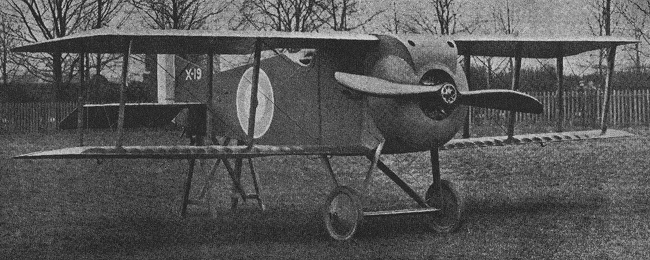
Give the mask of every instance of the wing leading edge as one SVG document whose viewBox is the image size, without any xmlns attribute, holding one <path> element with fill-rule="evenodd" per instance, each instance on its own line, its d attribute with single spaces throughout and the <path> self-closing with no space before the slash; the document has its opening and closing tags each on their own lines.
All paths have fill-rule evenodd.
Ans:
<svg viewBox="0 0 650 260">
<path fill-rule="evenodd" d="M 283 48 L 351 48 L 365 50 L 379 43 L 379 38 L 374 35 L 333 32 L 322 33 L 260 31 L 219 31 L 197 30 L 121 30 L 110 28 L 101 28 L 82 32 L 77 34 L 30 44 L 12 49 L 18 52 L 109 53 L 125 53 L 131 41 L 131 53 L 138 54 L 144 53 L 161 54 L 247 54 L 252 53 L 255 41 L 262 40 L 264 49 Z M 621 45 L 637 43 L 637 40 L 619 37 L 603 36 L 554 38 L 545 37 L 467 36 L 455 36 L 453 39 L 457 46 L 459 55 L 514 57 L 518 54 L 523 58 L 556 58 L 562 56 L 572 56 L 583 52 Z"/>
<path fill-rule="evenodd" d="M 374 35 L 342 33 L 309 33 L 262 31 L 218 31 L 196 30 L 119 30 L 108 28 L 91 30 L 60 38 L 43 41 L 15 48 L 13 51 L 22 52 L 41 52 L 82 53 L 124 53 L 131 43 L 131 53 L 136 54 L 148 53 L 153 54 L 204 54 L 208 53 L 221 54 L 251 54 L 254 50 L 254 43 L 258 40 L 262 41 L 264 50 L 279 48 L 345 48 L 364 49 L 378 44 L 379 39 Z"/>
<path fill-rule="evenodd" d="M 329 155 L 352 156 L 364 156 L 371 153 L 373 149 L 368 147 L 360 146 L 281 146 L 259 145 L 249 148 L 245 146 L 221 146 L 217 145 L 205 146 L 197 146 L 181 145 L 179 146 L 125 146 L 120 148 L 113 146 L 99 146 L 73 147 L 25 154 L 14 157 L 16 159 L 143 159 L 205 159 L 228 158 L 248 158 L 279 155 Z M 514 136 L 510 141 L 507 136 L 487 137 L 463 139 L 453 139 L 439 149 L 454 149 L 539 143 L 598 139 L 631 137 L 635 135 L 624 131 L 611 129 L 602 135 L 600 130 L 520 135 Z"/>
<path fill-rule="evenodd" d="M 73 147 L 47 151 L 37 152 L 16 156 L 15 159 L 206 159 L 229 158 L 248 158 L 279 155 L 341 155 L 345 156 L 360 155 L 367 155 L 373 150 L 363 146 L 321 146 L 317 145 L 309 146 L 281 146 L 257 145 L 251 148 L 244 146 L 222 146 L 218 145 L 200 146 L 178 145 L 180 146 L 126 146 L 122 147 L 108 146 L 99 146 Z"/>
<path fill-rule="evenodd" d="M 556 58 L 576 55 L 584 52 L 606 48 L 614 46 L 638 43 L 638 40 L 619 37 L 605 36 L 577 37 L 567 37 L 563 38 L 557 37 L 507 37 L 487 36 L 483 37 L 469 36 L 454 37 L 454 42 L 456 43 L 459 55 L 485 56 L 502 57 L 514 57 L 519 56 L 523 58 Z"/>
</svg>

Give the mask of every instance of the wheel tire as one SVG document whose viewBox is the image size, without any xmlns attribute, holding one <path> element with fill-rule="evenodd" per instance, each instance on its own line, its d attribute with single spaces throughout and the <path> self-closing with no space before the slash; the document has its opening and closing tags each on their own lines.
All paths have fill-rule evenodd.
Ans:
<svg viewBox="0 0 650 260">
<path fill-rule="evenodd" d="M 338 186 L 328 195 L 323 212 L 323 218 L 326 230 L 333 239 L 341 241 L 350 239 L 356 232 L 362 219 L 363 215 L 361 207 L 360 198 L 358 194 L 354 189 L 344 186 Z"/>
<path fill-rule="evenodd" d="M 431 218 L 429 224 L 430 227 L 437 232 L 442 233 L 450 233 L 459 229 L 462 223 L 464 204 L 462 198 L 456 190 L 451 182 L 442 179 L 441 184 L 441 191 L 442 199 L 439 201 L 443 204 L 438 206 L 434 197 L 434 188 L 432 184 L 428 189 L 425 196 L 427 204 L 432 207 L 441 208 L 441 211 L 433 212 L 430 216 Z"/>
</svg>

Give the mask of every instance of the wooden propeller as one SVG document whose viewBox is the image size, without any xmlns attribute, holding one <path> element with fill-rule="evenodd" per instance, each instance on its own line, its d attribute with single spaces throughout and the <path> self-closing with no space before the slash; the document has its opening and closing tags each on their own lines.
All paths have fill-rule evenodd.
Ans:
<svg viewBox="0 0 650 260">
<path fill-rule="evenodd" d="M 354 90 L 373 96 L 382 97 L 402 97 L 426 95 L 434 95 L 439 97 L 440 105 L 447 105 L 456 104 L 526 113 L 530 113 L 539 114 L 543 112 L 543 106 L 538 100 L 531 96 L 520 92 L 510 90 L 500 89 L 468 91 L 460 91 L 452 84 L 448 83 L 444 83 L 436 85 L 422 85 L 404 84 L 396 83 L 374 77 L 339 72 L 335 72 L 335 77 L 338 82 L 343 85 Z"/>
</svg>

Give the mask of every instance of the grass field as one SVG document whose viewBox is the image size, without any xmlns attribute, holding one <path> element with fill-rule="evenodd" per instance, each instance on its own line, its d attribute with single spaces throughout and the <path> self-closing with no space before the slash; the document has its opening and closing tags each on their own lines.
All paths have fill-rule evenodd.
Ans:
<svg viewBox="0 0 650 260">
<path fill-rule="evenodd" d="M 523 258 L 562 259 L 650 259 L 650 128 L 625 129 L 638 135 L 633 138 L 548 144 L 544 147 L 534 145 L 441 151 L 442 177 L 453 181 L 461 189 L 466 201 L 466 220 L 461 230 L 452 234 L 437 234 L 426 229 L 426 217 L 391 217 L 365 221 L 354 239 L 344 242 L 331 241 L 325 234 L 320 217 L 320 208 L 332 186 L 317 159 L 309 157 L 278 157 L 257 159 L 255 163 L 263 185 L 263 194 L 268 210 L 261 213 L 253 202 L 247 202 L 234 212 L 230 210 L 229 186 L 226 174 L 220 169 L 216 188 L 211 190 L 205 207 L 190 207 L 189 218 L 183 219 L 178 216 L 187 161 L 149 160 L 109 160 L 98 163 L 93 160 L 14 160 L 10 157 L 22 153 L 75 145 L 74 132 L 38 133 L 0 136 L 0 259 L 58 258 L 177 259 L 334 259 L 357 258 L 438 259 L 442 258 L 489 259 Z M 423 194 L 430 181 L 428 153 L 384 157 L 385 162 Z M 413 206 L 413 202 L 378 172 L 364 205 L 373 208 L 400 208 Z M 333 158 L 334 166 L 341 180 L 357 187 L 368 164 L 360 158 Z M 142 144 L 184 143 L 178 132 L 135 130 L 129 133 L 129 140 Z M 91 144 L 110 144 L 113 132 L 92 132 L 87 140 Z M 195 184 L 200 184 L 205 171 L 200 169 Z"/>
</svg>

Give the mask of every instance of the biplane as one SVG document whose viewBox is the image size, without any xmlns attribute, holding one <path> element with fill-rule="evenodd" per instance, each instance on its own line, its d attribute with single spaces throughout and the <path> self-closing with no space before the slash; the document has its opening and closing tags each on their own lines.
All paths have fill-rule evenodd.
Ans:
<svg viewBox="0 0 650 260">
<path fill-rule="evenodd" d="M 334 187 L 326 200 L 322 217 L 328 234 L 336 240 L 348 240 L 354 235 L 362 218 L 366 217 L 413 214 L 423 214 L 432 229 L 439 232 L 451 232 L 458 229 L 462 223 L 463 199 L 451 182 L 441 179 L 440 173 L 439 150 L 444 149 L 628 136 L 626 132 L 614 130 L 539 134 L 482 138 L 452 139 L 466 123 L 468 107 L 482 107 L 522 113 L 542 113 L 543 106 L 537 99 L 518 91 L 518 71 L 521 66 L 521 58 L 557 58 L 559 66 L 563 57 L 607 47 L 613 54 L 617 46 L 637 42 L 620 38 L 601 37 L 584 39 L 497 38 L 447 38 L 428 35 L 376 35 L 337 33 L 315 33 L 153 30 L 131 31 L 99 29 L 15 48 L 19 52 L 110 53 L 123 54 L 122 86 L 119 104 L 105 105 L 113 108 L 110 113 L 117 126 L 116 145 L 100 146 L 80 146 L 15 156 L 21 159 L 130 159 L 139 158 L 162 159 L 187 159 L 189 163 L 181 210 L 182 216 L 186 212 L 196 159 L 215 159 L 224 165 L 231 178 L 234 190 L 242 200 L 256 199 L 260 207 L 264 207 L 252 159 L 265 156 L 306 155 L 320 157 Z M 128 83 L 129 58 L 131 54 L 199 54 L 207 56 L 207 84 L 203 103 L 142 105 L 142 109 L 160 106 L 175 109 L 188 108 L 191 114 L 188 127 L 189 145 L 152 146 L 124 146 L 122 136 L 130 114 L 138 110 L 138 104 L 125 104 L 124 90 Z M 470 56 L 515 57 L 515 67 L 512 89 L 470 90 L 466 75 L 469 66 L 460 66 L 458 56 L 464 56 L 466 65 Z M 371 182 L 374 170 L 379 169 L 417 203 L 418 208 L 367 212 L 363 210 L 363 197 Z M 432 183 L 422 197 L 380 159 L 383 154 L 430 152 Z M 363 156 L 369 161 L 362 188 L 358 190 L 340 184 L 330 162 L 330 156 Z M 252 55 L 252 63 L 216 73 L 213 67 L 214 55 L 239 54 Z M 241 176 L 244 160 L 248 160 L 253 177 L 255 194 L 247 194 L 242 186 Z M 281 50 L 311 49 L 309 59 L 292 62 Z M 78 128 L 84 128 L 84 113 L 89 114 L 93 106 L 80 104 Z M 614 56 L 610 55 L 610 70 L 607 83 L 612 81 Z M 276 53 L 261 58 L 267 52 Z"/>
</svg>

